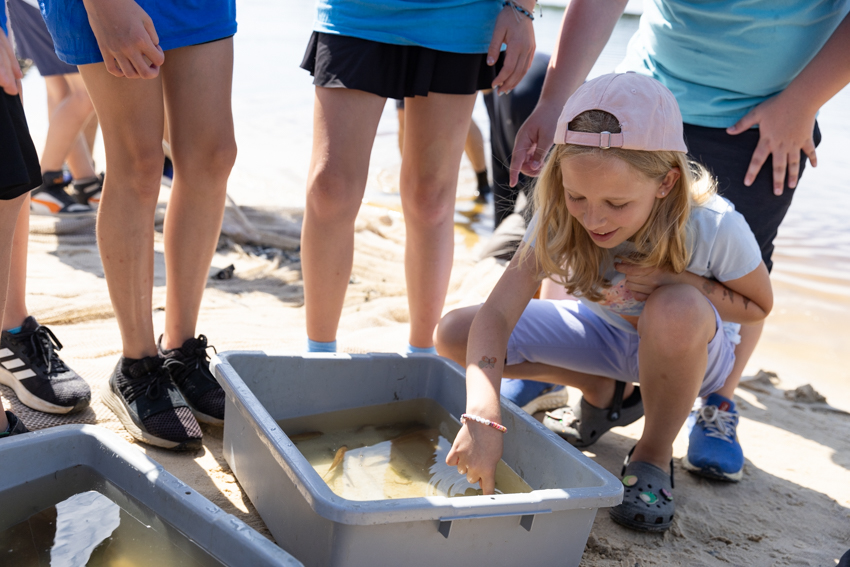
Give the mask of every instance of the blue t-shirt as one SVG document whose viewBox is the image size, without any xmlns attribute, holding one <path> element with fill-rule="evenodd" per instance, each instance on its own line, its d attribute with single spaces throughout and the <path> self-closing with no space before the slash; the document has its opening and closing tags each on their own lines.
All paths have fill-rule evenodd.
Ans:
<svg viewBox="0 0 850 567">
<path fill-rule="evenodd" d="M 236 31 L 235 0 L 194 0 L 190 2 L 180 1 L 136 0 L 138 5 L 151 17 L 160 42 L 160 46 L 164 51 L 213 41 L 234 35 Z M 41 11 L 53 40 L 56 54 L 64 62 L 73 65 L 80 65 L 102 62 L 103 58 L 88 20 L 88 16 L 82 0 L 39 0 Z"/>
<path fill-rule="evenodd" d="M 687 221 L 688 243 L 691 250 L 691 257 L 686 270 L 697 275 L 722 282 L 738 279 L 755 270 L 762 261 L 761 252 L 755 237 L 742 215 L 736 211 L 733 204 L 722 197 L 715 195 L 705 204 L 693 208 Z M 607 263 L 600 267 L 600 274 L 611 282 L 611 286 L 603 291 L 603 299 L 597 303 L 580 297 L 579 300 L 606 322 L 617 328 L 630 333 L 636 333 L 635 328 L 620 315 L 640 316 L 646 302 L 636 300 L 625 286 L 625 275 L 615 270 L 615 258 L 627 255 L 634 250 L 634 244 L 627 241 L 610 250 Z M 537 220 L 536 214 L 530 223 L 523 240 L 533 246 Z"/>
<path fill-rule="evenodd" d="M 654 77 L 670 89 L 678 101 L 685 123 L 701 126 L 729 128 L 755 106 L 785 89 L 788 85 L 821 49 L 850 9 L 850 0 L 647 0 L 638 30 L 630 42 L 626 58 L 616 71 L 634 71 Z"/>
<path fill-rule="evenodd" d="M 486 53 L 491 42 L 496 19 L 502 8 L 502 0 L 317 0 L 317 14 L 314 24 L 314 31 L 359 38 L 388 44 L 420 46 L 436 50 L 457 53 Z"/>
<path fill-rule="evenodd" d="M 3 7 L 0 11 L 0 29 L 2 29 L 3 33 L 7 35 L 8 35 L 7 26 L 6 28 L 6 23 L 5 2 L 3 6 Z"/>
</svg>

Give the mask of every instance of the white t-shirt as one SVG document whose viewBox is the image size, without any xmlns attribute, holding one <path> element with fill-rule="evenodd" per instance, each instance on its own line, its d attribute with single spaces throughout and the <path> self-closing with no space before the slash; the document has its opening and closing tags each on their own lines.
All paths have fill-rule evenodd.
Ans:
<svg viewBox="0 0 850 567">
<path fill-rule="evenodd" d="M 693 208 L 688 221 L 689 246 L 693 252 L 686 270 L 697 275 L 722 282 L 738 279 L 755 270 L 762 261 L 761 253 L 756 239 L 743 216 L 734 209 L 734 205 L 723 197 L 713 196 L 707 204 Z M 614 268 L 615 258 L 628 255 L 634 248 L 634 244 L 627 241 L 610 250 L 608 261 L 599 270 L 612 285 L 603 292 L 604 297 L 599 303 L 582 298 L 578 299 L 611 325 L 636 334 L 634 327 L 620 315 L 638 316 L 642 313 L 644 302 L 635 300 L 630 291 L 625 288 L 625 276 Z M 534 232 L 538 218 L 534 215 L 522 241 L 534 244 Z"/>
</svg>

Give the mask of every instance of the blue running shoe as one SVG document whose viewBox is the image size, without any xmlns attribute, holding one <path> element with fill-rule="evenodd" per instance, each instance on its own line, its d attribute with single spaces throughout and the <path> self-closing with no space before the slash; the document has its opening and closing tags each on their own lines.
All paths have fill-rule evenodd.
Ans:
<svg viewBox="0 0 850 567">
<path fill-rule="evenodd" d="M 742 449 L 736 434 L 739 416 L 733 401 L 715 393 L 710 395 L 699 409 L 692 411 L 685 425 L 690 428 L 688 452 L 682 463 L 684 468 L 692 473 L 712 479 L 737 482 L 742 478 L 744 461 Z"/>
<path fill-rule="evenodd" d="M 564 386 L 529 380 L 503 378 L 501 384 L 501 395 L 508 399 L 530 414 L 566 406 L 568 402 L 568 392 Z"/>
</svg>

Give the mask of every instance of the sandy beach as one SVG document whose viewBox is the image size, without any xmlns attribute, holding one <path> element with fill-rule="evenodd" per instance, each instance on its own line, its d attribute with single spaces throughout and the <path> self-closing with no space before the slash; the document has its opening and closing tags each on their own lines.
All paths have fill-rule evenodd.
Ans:
<svg viewBox="0 0 850 567">
<path fill-rule="evenodd" d="M 776 301 L 761 342 L 745 373 L 754 378 L 735 392 L 742 416 L 738 431 L 746 458 L 743 481 L 734 485 L 712 482 L 687 474 L 677 462 L 687 451 L 687 439 L 681 433 L 675 442 L 677 515 L 671 529 L 662 536 L 634 533 L 612 523 L 604 510 L 598 514 L 581 565 L 623 567 L 662 565 L 832 566 L 850 545 L 850 371 L 846 359 L 850 305 L 850 235 L 845 216 L 850 203 L 844 183 L 850 169 L 850 89 L 845 89 L 824 107 L 818 119 L 825 138 L 818 151 L 820 167 L 807 170 L 777 242 L 773 280 Z M 210 276 L 233 264 L 233 279 L 208 281 L 198 327 L 219 350 L 302 351 L 305 343 L 303 297 L 299 253 L 282 245 L 298 236 L 311 140 L 312 89 L 309 74 L 297 68 L 310 31 L 312 4 L 295 7 L 270 0 L 240 2 L 233 101 L 239 156 L 227 190 L 239 208 L 228 207 L 223 234 Z M 132 440 L 101 401 L 99 392 L 120 355 L 121 343 L 96 248 L 93 219 L 61 224 L 47 217 L 32 217 L 27 299 L 31 313 L 54 331 L 64 345 L 61 356 L 88 381 L 94 391 L 92 408 L 69 418 L 47 418 L 20 405 L 7 388 L 0 388 L 2 399 L 33 429 L 64 423 L 96 423 Z M 338 337 L 342 350 L 349 352 L 399 352 L 406 343 L 408 319 L 402 264 L 405 232 L 396 193 L 399 164 L 394 107 L 387 105 L 374 147 L 365 202 L 357 222 L 355 263 Z M 454 268 L 446 310 L 483 301 L 505 268 L 493 259 L 478 261 L 480 243 L 487 237 L 491 213 L 473 204 L 474 174 L 465 159 L 460 174 Z M 204 427 L 204 448 L 195 454 L 176 454 L 136 444 L 139 448 L 219 506 L 271 537 L 221 455 L 221 428 Z M 641 433 L 642 421 L 608 434 L 585 453 L 617 476 L 624 455 Z M 46 130 L 44 82 L 33 69 L 24 80 L 26 108 L 36 146 L 41 148 Z M 611 71 L 621 56 L 638 19 L 624 16 L 592 76 Z M 157 232 L 154 323 L 157 333 L 163 329 L 165 286 L 162 234 Z M 538 50 L 550 51 L 561 12 L 548 8 L 537 26 Z M 245 244 L 246 227 L 279 246 L 266 248 Z M 808 383 L 827 400 L 813 403 L 794 392 Z M 487 114 L 479 100 L 473 115 L 487 137 Z M 105 164 L 100 144 L 95 154 L 100 168 Z M 163 188 L 162 208 L 170 192 Z M 770 379 L 759 370 L 775 372 Z"/>
</svg>

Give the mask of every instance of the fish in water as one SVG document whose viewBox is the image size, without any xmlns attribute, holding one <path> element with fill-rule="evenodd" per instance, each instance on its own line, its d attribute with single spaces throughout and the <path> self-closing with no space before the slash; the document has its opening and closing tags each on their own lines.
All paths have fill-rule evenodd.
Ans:
<svg viewBox="0 0 850 567">
<path fill-rule="evenodd" d="M 331 465 L 327 472 L 325 474 L 323 478 L 326 479 L 341 465 L 344 459 L 345 454 L 349 448 L 344 445 L 337 450 Z"/>
<path fill-rule="evenodd" d="M 311 440 L 322 436 L 325 433 L 318 431 L 310 431 L 312 432 L 307 432 L 288 436 L 293 443 L 297 443 Z"/>
</svg>

